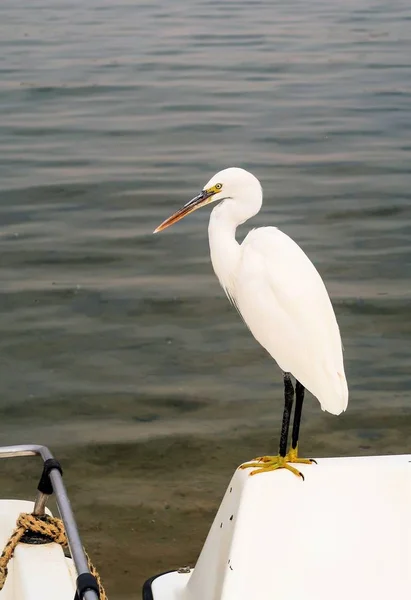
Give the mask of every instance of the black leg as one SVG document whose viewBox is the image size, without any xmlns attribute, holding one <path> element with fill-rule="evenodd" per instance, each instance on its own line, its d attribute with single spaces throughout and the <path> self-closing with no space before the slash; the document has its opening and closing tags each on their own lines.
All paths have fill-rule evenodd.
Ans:
<svg viewBox="0 0 411 600">
<path fill-rule="evenodd" d="M 291 379 L 290 373 L 285 372 L 284 375 L 284 399 L 285 397 L 281 434 L 280 439 L 279 454 L 281 457 L 285 457 L 287 452 L 287 445 L 290 421 L 294 397 L 294 390 Z"/>
<path fill-rule="evenodd" d="M 292 433 L 292 448 L 294 451 L 297 447 L 298 442 L 301 419 L 305 388 L 297 379 L 295 388 L 296 396 L 296 401 L 294 417 Z"/>
</svg>

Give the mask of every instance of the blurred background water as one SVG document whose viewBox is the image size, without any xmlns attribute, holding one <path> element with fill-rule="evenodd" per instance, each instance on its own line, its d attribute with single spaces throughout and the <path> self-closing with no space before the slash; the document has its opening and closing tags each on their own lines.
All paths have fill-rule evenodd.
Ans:
<svg viewBox="0 0 411 600">
<path fill-rule="evenodd" d="M 257 345 L 227 301 L 211 270 L 207 237 L 207 210 L 200 211 L 162 235 L 150 234 L 163 219 L 198 192 L 215 171 L 228 166 L 244 166 L 261 179 L 265 196 L 264 208 L 251 225 L 275 224 L 298 241 L 322 273 L 333 300 L 344 342 L 346 366 L 351 394 L 349 412 L 338 419 L 322 413 L 313 397 L 306 401 L 301 441 L 306 451 L 316 455 L 410 452 L 411 231 L 410 172 L 411 142 L 411 6 L 404 0 L 291 1 L 209 0 L 140 2 L 135 0 L 2 0 L 0 12 L 0 443 L 44 442 L 64 456 L 82 482 L 75 504 L 85 529 L 92 515 L 100 514 L 101 522 L 85 532 L 105 567 L 112 596 L 138 597 L 141 578 L 195 558 L 217 504 L 235 464 L 274 448 L 282 410 L 281 374 L 273 362 Z M 141 552 L 141 528 L 124 523 L 112 507 L 120 505 L 132 524 L 143 512 L 145 552 Z M 196 539 L 193 523 L 199 512 L 205 515 Z M 118 533 L 107 532 L 106 509 Z M 116 542 L 116 563 L 110 550 Z M 106 474 L 116 468 L 115 481 Z"/>
</svg>

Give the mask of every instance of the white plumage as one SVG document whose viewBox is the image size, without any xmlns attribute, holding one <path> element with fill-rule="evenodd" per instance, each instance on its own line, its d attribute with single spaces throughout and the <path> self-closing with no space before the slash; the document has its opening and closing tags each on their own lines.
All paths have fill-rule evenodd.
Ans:
<svg viewBox="0 0 411 600">
<path fill-rule="evenodd" d="M 324 284 L 316 268 L 301 248 L 287 235 L 274 227 L 264 227 L 252 230 L 240 245 L 235 239 L 236 228 L 259 212 L 262 204 L 262 189 L 260 183 L 251 173 L 239 168 L 230 168 L 219 172 L 207 183 L 202 192 L 161 224 L 155 231 L 161 231 L 195 210 L 211 202 L 220 201 L 211 214 L 209 225 L 210 254 L 214 270 L 229 299 L 237 309 L 256 340 L 267 350 L 284 372 L 284 390 L 285 400 L 279 451 L 279 455 L 261 457 L 240 467 L 253 469 L 251 475 L 281 468 L 285 468 L 302 477 L 301 473 L 288 463 L 312 463 L 311 459 L 303 459 L 298 456 L 298 441 L 305 387 L 318 399 L 323 410 L 338 415 L 348 407 L 348 388 L 344 370 L 342 344 L 339 329 L 331 302 Z M 291 451 L 286 451 L 294 393 L 290 373 L 296 378 L 296 401 L 292 436 Z"/>
<path fill-rule="evenodd" d="M 231 168 L 216 174 L 204 188 L 209 189 L 217 183 L 222 183 L 221 195 L 227 198 L 212 211 L 209 226 L 210 253 L 214 270 L 222 286 L 256 339 L 276 361 L 283 371 L 292 373 L 319 401 L 323 409 L 334 414 L 339 414 L 346 409 L 348 401 L 348 389 L 344 371 L 341 337 L 333 308 L 323 281 L 313 264 L 300 247 L 287 235 L 274 227 L 264 227 L 252 230 L 240 245 L 235 238 L 235 228 L 258 212 L 262 203 L 262 191 L 258 180 L 251 174 L 241 169 Z"/>
</svg>

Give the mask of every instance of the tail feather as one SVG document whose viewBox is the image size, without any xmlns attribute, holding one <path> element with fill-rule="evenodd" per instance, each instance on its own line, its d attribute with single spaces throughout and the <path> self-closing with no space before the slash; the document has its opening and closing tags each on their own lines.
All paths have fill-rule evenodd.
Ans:
<svg viewBox="0 0 411 600">
<path fill-rule="evenodd" d="M 338 416 L 347 409 L 349 395 L 347 382 L 344 371 L 336 371 L 333 375 L 332 380 L 327 382 L 328 383 L 317 397 L 321 405 L 322 410 Z"/>
</svg>

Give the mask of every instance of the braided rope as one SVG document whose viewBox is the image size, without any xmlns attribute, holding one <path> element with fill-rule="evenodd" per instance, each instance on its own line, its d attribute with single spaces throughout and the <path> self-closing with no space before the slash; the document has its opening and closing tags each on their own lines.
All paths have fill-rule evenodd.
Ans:
<svg viewBox="0 0 411 600">
<path fill-rule="evenodd" d="M 63 547 L 68 546 L 64 525 L 61 519 L 46 515 L 41 517 L 31 514 L 25 513 L 21 513 L 17 520 L 16 527 L 8 540 L 0 557 L 0 592 L 5 584 L 8 572 L 8 564 L 14 553 L 16 547 L 25 533 L 31 532 L 45 536 Z M 99 589 L 100 600 L 107 600 L 107 596 L 99 575 L 97 571 L 86 552 L 85 552 L 91 574 L 96 578 Z"/>
</svg>

